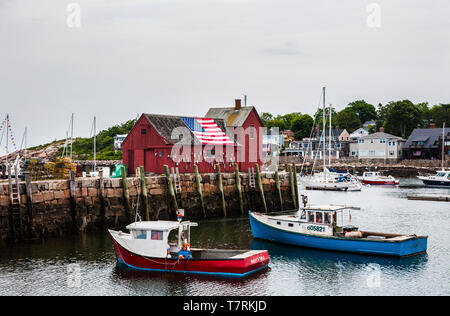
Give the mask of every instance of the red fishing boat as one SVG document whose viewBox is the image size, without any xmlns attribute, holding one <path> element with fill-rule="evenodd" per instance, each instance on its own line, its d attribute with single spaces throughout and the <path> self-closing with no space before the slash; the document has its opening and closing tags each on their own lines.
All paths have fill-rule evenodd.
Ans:
<svg viewBox="0 0 450 316">
<path fill-rule="evenodd" d="M 269 255 L 267 250 L 230 250 L 208 249 L 195 249 L 190 247 L 190 227 L 198 225 L 188 221 L 181 222 L 169 221 L 143 221 L 132 223 L 126 227 L 131 233 L 126 233 L 119 231 L 109 230 L 117 258 L 119 264 L 133 269 L 150 271 L 184 273 L 212 275 L 231 277 L 244 277 L 268 267 Z"/>
</svg>

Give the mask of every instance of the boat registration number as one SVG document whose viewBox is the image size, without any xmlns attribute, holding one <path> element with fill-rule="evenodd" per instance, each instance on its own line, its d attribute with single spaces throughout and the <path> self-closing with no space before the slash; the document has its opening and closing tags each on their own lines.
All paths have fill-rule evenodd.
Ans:
<svg viewBox="0 0 450 316">
<path fill-rule="evenodd" d="M 321 226 L 309 225 L 308 227 L 307 225 L 307 230 L 316 232 L 320 232 L 324 233 L 325 231 L 325 227 Z"/>
</svg>

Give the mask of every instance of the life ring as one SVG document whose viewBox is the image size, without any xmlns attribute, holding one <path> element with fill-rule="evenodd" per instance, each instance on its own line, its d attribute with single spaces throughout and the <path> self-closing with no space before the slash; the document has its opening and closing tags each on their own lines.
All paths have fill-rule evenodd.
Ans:
<svg viewBox="0 0 450 316">
<path fill-rule="evenodd" d="M 191 251 L 191 249 L 189 243 L 185 243 L 184 246 L 183 250 L 187 251 Z"/>
</svg>

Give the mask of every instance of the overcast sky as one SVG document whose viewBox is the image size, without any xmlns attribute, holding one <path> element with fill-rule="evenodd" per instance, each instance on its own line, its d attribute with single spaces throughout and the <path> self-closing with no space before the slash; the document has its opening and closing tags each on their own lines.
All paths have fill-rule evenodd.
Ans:
<svg viewBox="0 0 450 316">
<path fill-rule="evenodd" d="M 25 125 L 29 131 L 28 145 L 35 145 L 63 138 L 68 127 L 71 113 L 75 112 L 75 136 L 89 136 L 94 114 L 101 129 L 123 122 L 143 112 L 204 116 L 210 106 L 230 106 L 244 93 L 248 95 L 248 103 L 256 106 L 259 111 L 280 114 L 296 111 L 313 114 L 318 106 L 322 86 L 327 86 L 327 100 L 340 110 L 353 100 L 362 99 L 375 104 L 406 98 L 416 102 L 428 101 L 432 104 L 450 102 L 450 0 L 392 0 L 374 1 L 352 0 L 138 0 L 0 0 L 0 115 L 2 120 L 9 112 L 16 140 L 19 144 Z M 81 27 L 68 27 L 67 20 L 75 11 L 66 9 L 72 1 L 80 5 Z M 369 3 L 377 3 L 380 9 L 380 27 L 376 27 L 377 15 Z M 0 153 L 4 153 L 4 141 Z"/>
</svg>

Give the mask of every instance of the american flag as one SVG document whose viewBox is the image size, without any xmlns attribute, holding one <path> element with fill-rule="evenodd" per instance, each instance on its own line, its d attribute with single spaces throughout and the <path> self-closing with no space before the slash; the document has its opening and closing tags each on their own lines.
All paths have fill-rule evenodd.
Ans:
<svg viewBox="0 0 450 316">
<path fill-rule="evenodd" d="M 207 145 L 234 145 L 234 143 L 222 130 L 215 122 L 213 119 L 207 118 L 190 118 L 182 117 L 183 122 L 185 123 L 195 136 L 202 144 Z"/>
</svg>

